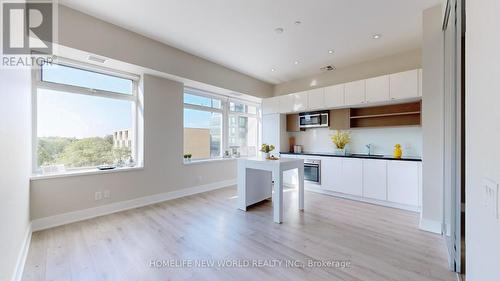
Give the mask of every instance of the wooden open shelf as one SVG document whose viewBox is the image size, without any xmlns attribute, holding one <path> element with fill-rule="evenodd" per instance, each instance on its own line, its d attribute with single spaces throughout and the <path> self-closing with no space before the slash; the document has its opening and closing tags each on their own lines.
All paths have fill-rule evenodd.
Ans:
<svg viewBox="0 0 500 281">
<path fill-rule="evenodd" d="M 350 108 L 350 127 L 353 128 L 376 127 L 395 126 L 421 125 L 421 101 L 409 103 L 382 106 L 359 108 Z"/>
</svg>

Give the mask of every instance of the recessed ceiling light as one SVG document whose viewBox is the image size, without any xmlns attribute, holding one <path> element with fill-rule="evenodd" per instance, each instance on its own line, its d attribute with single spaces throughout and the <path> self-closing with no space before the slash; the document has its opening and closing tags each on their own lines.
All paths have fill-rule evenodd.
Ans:
<svg viewBox="0 0 500 281">
<path fill-rule="evenodd" d="M 293 62 L 295 63 L 293 64 L 298 65 L 300 62 L 298 60 Z"/>
<path fill-rule="evenodd" d="M 275 32 L 278 34 L 280 34 L 284 32 L 284 29 L 281 27 L 277 27 L 279 28 L 275 28 Z"/>
<path fill-rule="evenodd" d="M 328 50 L 328 51 L 329 54 L 333 54 L 334 52 L 334 50 Z"/>
<path fill-rule="evenodd" d="M 273 68 L 271 68 L 271 71 L 273 72 L 277 71 Z"/>
<path fill-rule="evenodd" d="M 298 20 L 294 22 L 296 25 L 300 25 L 302 22 Z"/>
<path fill-rule="evenodd" d="M 373 36 L 372 34 L 372 39 L 379 39 L 383 36 L 380 34 L 374 34 Z"/>
</svg>

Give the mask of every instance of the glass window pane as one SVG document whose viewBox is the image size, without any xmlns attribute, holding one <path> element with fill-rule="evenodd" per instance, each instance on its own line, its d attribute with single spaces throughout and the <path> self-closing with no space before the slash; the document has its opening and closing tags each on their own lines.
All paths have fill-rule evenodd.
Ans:
<svg viewBox="0 0 500 281">
<path fill-rule="evenodd" d="M 221 100 L 202 96 L 186 93 L 184 95 L 184 103 L 187 104 L 195 105 L 213 108 L 220 109 L 221 109 L 222 105 L 222 104 Z"/>
<path fill-rule="evenodd" d="M 133 102 L 92 96 L 60 92 L 42 89 L 37 90 L 37 145 L 38 167 L 51 167 L 60 166 L 67 170 L 78 168 L 88 168 L 106 164 L 113 165 L 122 165 L 131 159 L 135 140 L 133 131 Z"/>
<path fill-rule="evenodd" d="M 247 106 L 247 112 L 250 114 L 257 114 L 257 107 L 253 106 Z"/>
<path fill-rule="evenodd" d="M 222 114 L 218 113 L 199 110 L 190 109 L 184 108 L 184 154 L 191 154 L 193 159 L 199 158 L 197 159 L 216 157 L 220 157 L 222 150 L 221 146 L 222 134 Z"/>
<path fill-rule="evenodd" d="M 229 126 L 229 146 L 235 146 L 239 147 L 240 154 L 243 156 L 255 156 L 257 153 L 258 131 L 258 118 L 231 115 L 229 118 L 230 119 Z"/>
<path fill-rule="evenodd" d="M 42 67 L 42 81 L 57 83 L 94 89 L 133 95 L 133 82 L 132 80 L 109 75 L 99 73 L 62 65 L 54 64 L 47 64 Z"/>
<path fill-rule="evenodd" d="M 246 111 L 246 106 L 244 104 L 238 103 L 230 102 L 230 111 L 234 112 L 238 112 L 245 113 Z"/>
</svg>

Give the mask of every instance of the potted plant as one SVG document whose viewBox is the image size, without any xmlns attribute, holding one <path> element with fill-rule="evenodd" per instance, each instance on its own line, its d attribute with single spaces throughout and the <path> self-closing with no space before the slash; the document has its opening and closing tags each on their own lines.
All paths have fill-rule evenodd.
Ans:
<svg viewBox="0 0 500 281">
<path fill-rule="evenodd" d="M 340 155 L 344 155 L 346 154 L 345 149 L 346 145 L 350 142 L 351 139 L 350 132 L 348 131 L 337 130 L 331 137 L 332 142 L 336 145 L 336 154 Z"/>
<path fill-rule="evenodd" d="M 192 157 L 192 154 L 188 153 L 186 154 L 184 154 L 184 158 L 185 162 L 190 162 Z"/>
<path fill-rule="evenodd" d="M 274 150 L 276 146 L 267 144 L 262 144 L 260 151 L 264 153 L 266 157 L 266 159 L 269 159 L 270 157 L 270 152 Z"/>
</svg>

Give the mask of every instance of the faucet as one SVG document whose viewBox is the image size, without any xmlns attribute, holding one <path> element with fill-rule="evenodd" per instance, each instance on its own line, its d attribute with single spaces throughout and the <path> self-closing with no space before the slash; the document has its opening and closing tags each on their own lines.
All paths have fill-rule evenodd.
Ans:
<svg viewBox="0 0 500 281">
<path fill-rule="evenodd" d="M 367 150 L 367 154 L 369 155 L 373 154 L 372 153 L 373 144 L 370 143 L 366 145 L 365 146 Z"/>
</svg>

